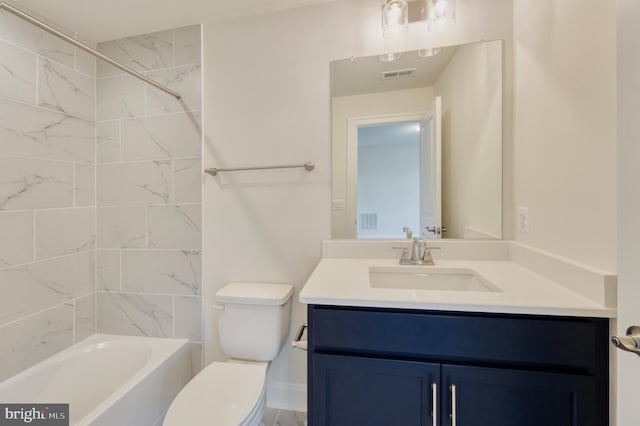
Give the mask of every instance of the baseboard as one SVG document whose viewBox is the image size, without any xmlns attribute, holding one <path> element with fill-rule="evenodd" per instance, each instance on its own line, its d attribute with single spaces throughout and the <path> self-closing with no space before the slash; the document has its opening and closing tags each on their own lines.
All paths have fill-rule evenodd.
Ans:
<svg viewBox="0 0 640 426">
<path fill-rule="evenodd" d="M 306 384 L 283 382 L 273 382 L 268 384 L 267 389 L 267 406 L 273 408 L 286 410 L 306 412 L 307 410 L 307 391 Z"/>
</svg>

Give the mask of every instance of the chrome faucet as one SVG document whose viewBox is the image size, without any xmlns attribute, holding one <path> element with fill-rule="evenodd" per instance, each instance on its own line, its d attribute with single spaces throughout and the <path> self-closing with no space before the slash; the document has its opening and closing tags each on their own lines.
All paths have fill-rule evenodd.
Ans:
<svg viewBox="0 0 640 426">
<path fill-rule="evenodd" d="M 440 249 L 440 247 L 427 247 L 426 240 L 422 240 L 418 238 L 414 238 L 412 241 L 411 250 L 411 255 L 409 255 L 409 247 L 394 247 L 392 248 L 402 250 L 401 258 L 399 260 L 399 264 L 404 265 L 433 265 L 435 264 L 430 250 L 436 249 Z"/>
<path fill-rule="evenodd" d="M 406 234 L 406 239 L 411 240 L 412 238 L 412 230 L 408 227 L 403 227 L 403 232 L 407 233 Z"/>
</svg>

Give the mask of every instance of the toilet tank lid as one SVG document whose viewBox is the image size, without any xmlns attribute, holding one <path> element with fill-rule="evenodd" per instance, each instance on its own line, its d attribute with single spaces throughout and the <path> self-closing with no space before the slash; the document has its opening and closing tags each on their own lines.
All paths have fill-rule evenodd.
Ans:
<svg viewBox="0 0 640 426">
<path fill-rule="evenodd" d="M 283 305 L 290 299 L 293 292 L 293 286 L 289 284 L 259 283 L 251 282 L 246 282 L 240 283 L 236 282 L 228 284 L 216 292 L 216 298 L 218 303 L 229 303 L 259 305 Z"/>
</svg>

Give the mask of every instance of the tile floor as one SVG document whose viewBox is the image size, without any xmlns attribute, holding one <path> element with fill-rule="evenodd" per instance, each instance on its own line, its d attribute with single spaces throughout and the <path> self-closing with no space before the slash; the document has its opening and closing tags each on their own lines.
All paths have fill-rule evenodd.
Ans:
<svg viewBox="0 0 640 426">
<path fill-rule="evenodd" d="M 306 426 L 306 413 L 302 412 L 290 411 L 271 408 L 267 407 L 263 419 L 264 426 Z"/>
</svg>

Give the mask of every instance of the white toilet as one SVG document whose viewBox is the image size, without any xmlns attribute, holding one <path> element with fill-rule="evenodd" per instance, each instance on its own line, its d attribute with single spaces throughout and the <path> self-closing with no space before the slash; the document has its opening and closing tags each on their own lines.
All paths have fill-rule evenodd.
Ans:
<svg viewBox="0 0 640 426">
<path fill-rule="evenodd" d="M 253 283 L 230 283 L 216 293 L 216 299 L 221 309 L 218 324 L 221 346 L 230 359 L 226 362 L 212 362 L 186 385 L 173 401 L 164 419 L 164 426 L 204 425 L 213 426 L 249 426 L 260 425 L 264 413 L 266 400 L 266 374 L 269 363 L 278 355 L 288 334 L 293 286 L 281 284 Z"/>
</svg>

